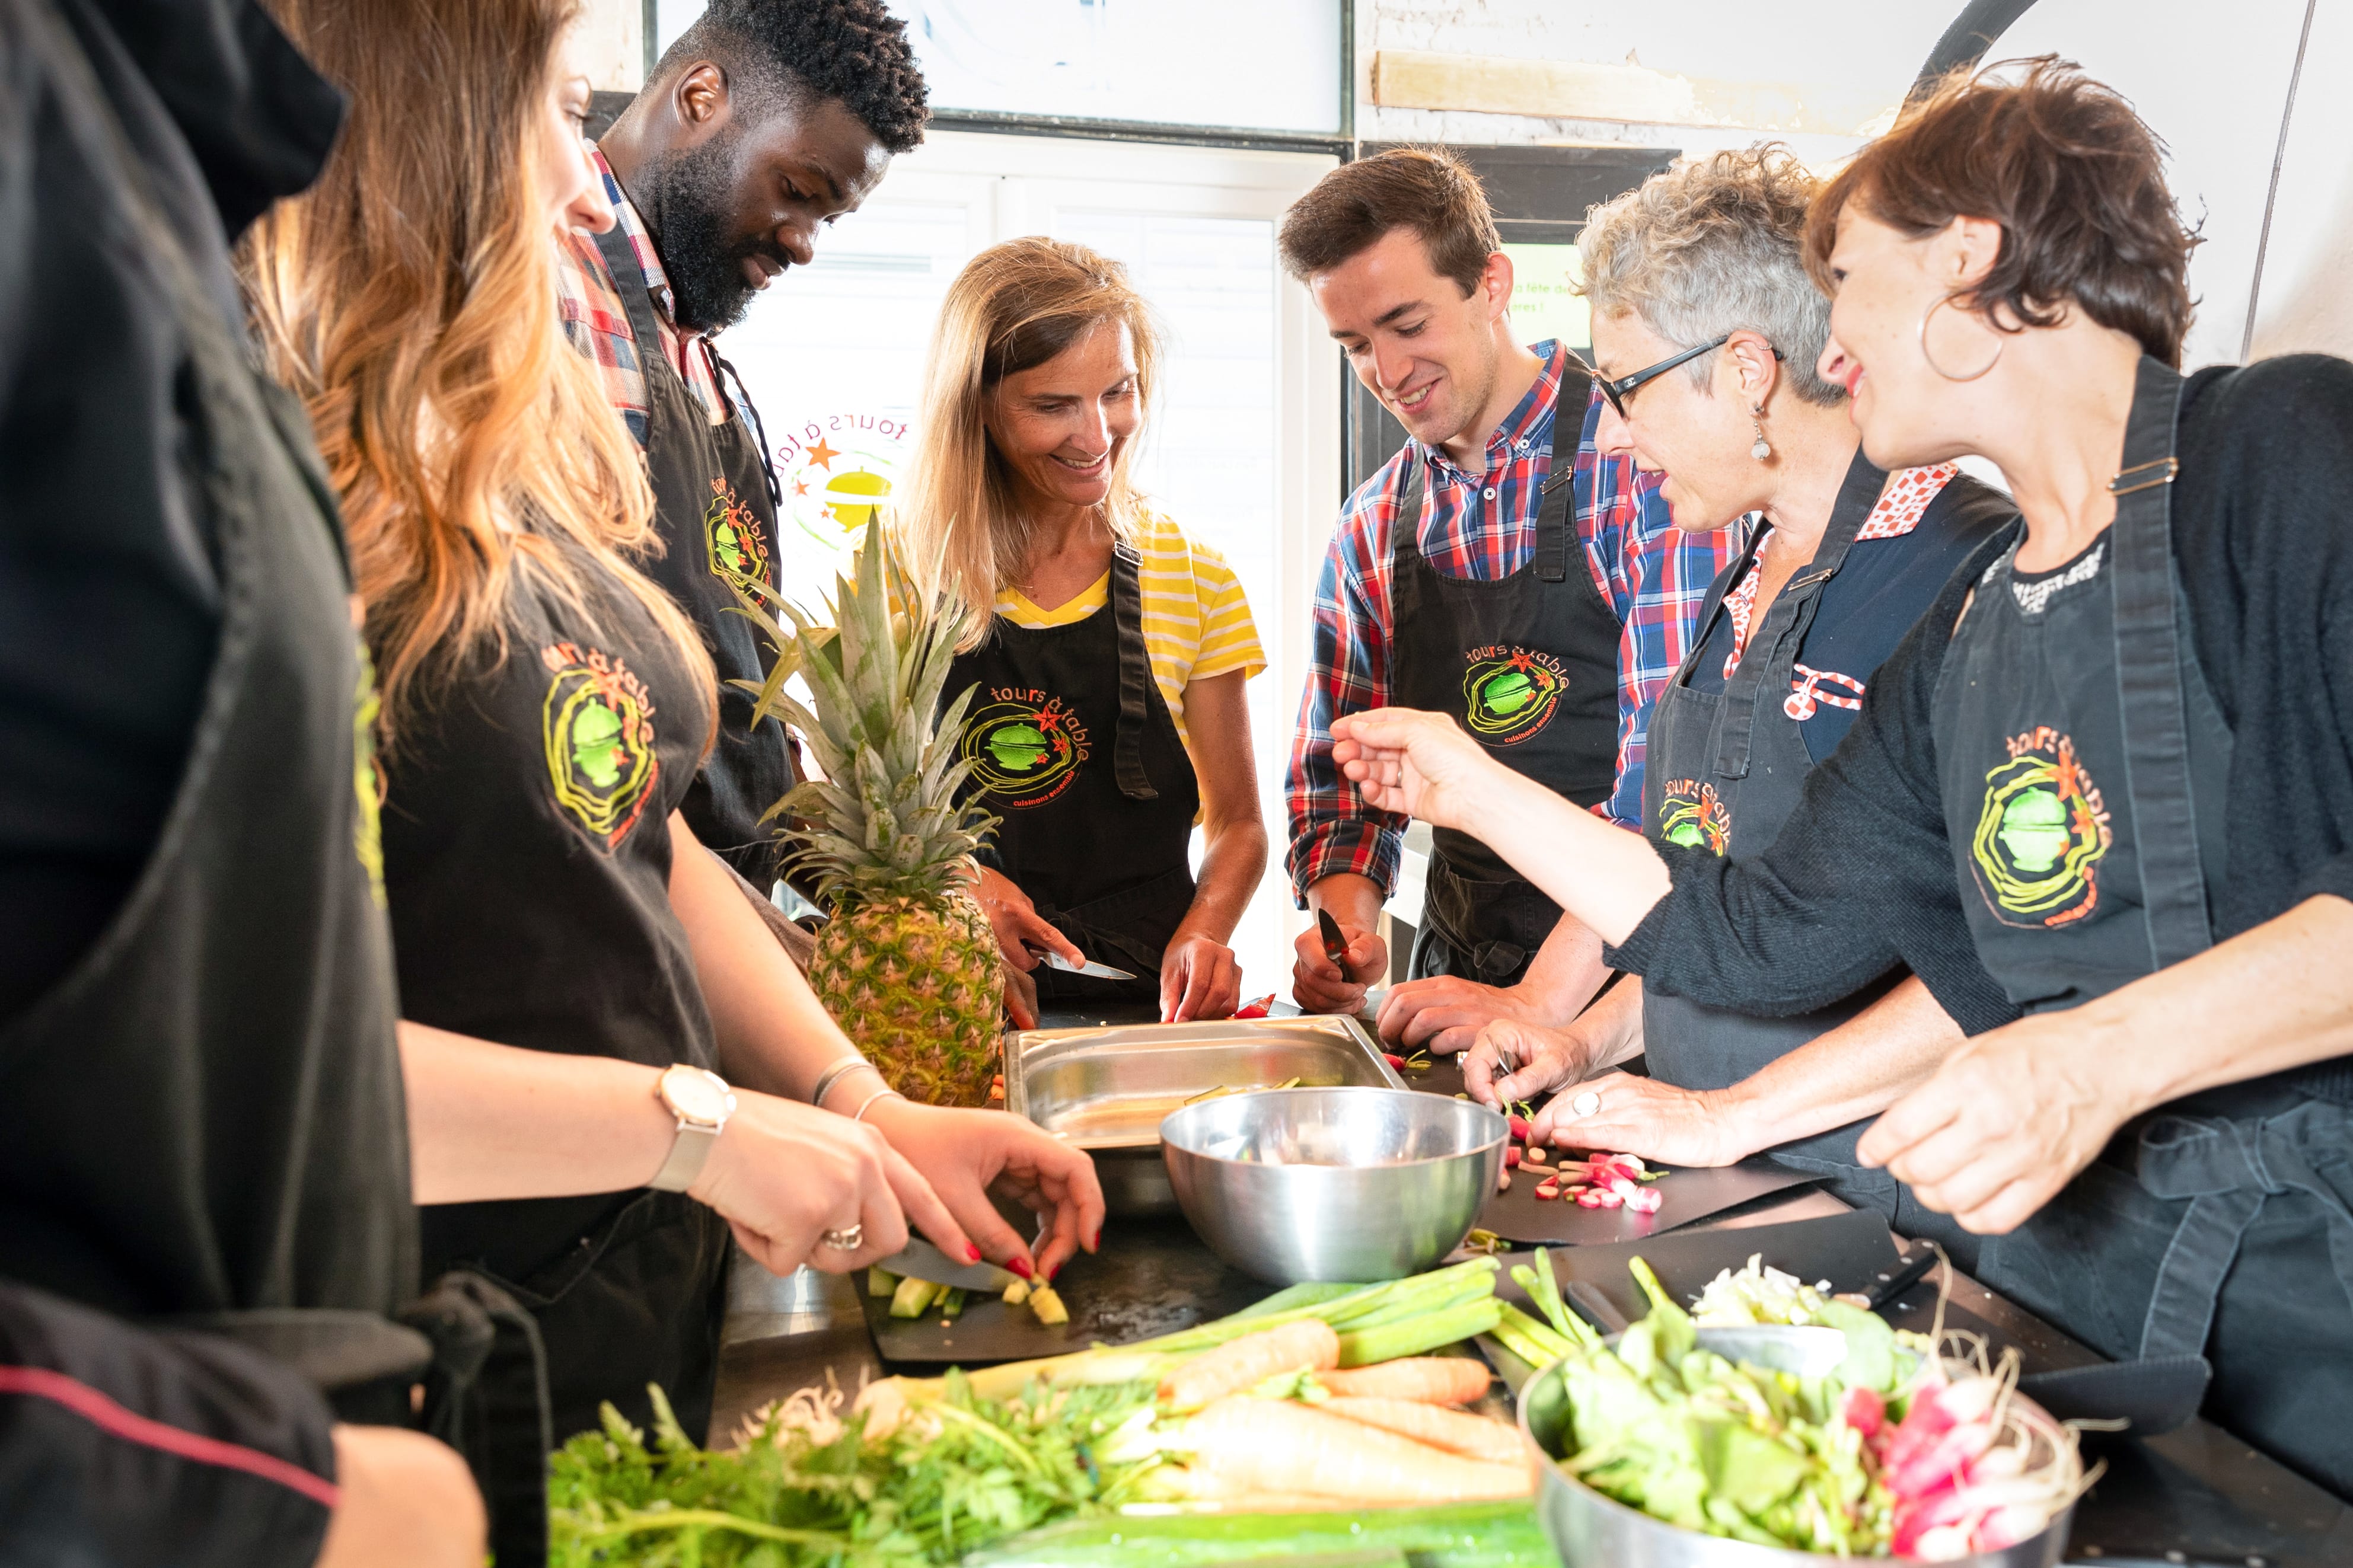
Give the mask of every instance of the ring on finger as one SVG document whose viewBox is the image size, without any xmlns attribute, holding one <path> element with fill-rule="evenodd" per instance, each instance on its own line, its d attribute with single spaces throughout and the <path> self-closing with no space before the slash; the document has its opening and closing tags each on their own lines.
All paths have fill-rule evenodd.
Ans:
<svg viewBox="0 0 2353 1568">
<path fill-rule="evenodd" d="M 863 1222 L 854 1222 L 849 1226 L 826 1229 L 820 1234 L 819 1240 L 826 1248 L 844 1252 L 856 1252 L 864 1246 Z"/>
</svg>

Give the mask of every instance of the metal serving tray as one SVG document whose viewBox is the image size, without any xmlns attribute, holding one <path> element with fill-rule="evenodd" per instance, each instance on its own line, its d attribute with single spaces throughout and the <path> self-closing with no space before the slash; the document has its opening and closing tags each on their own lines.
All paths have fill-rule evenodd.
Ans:
<svg viewBox="0 0 2353 1568">
<path fill-rule="evenodd" d="M 1014 1032 L 1007 1040 L 1006 1107 L 1093 1155 L 1110 1209 L 1115 1215 L 1173 1212 L 1176 1207 L 1160 1150 L 1159 1125 L 1170 1111 L 1214 1089 L 1271 1088 L 1296 1077 L 1300 1087 L 1406 1087 L 1369 1033 L 1354 1017 L 1314 1016 L 1061 1028 Z"/>
</svg>

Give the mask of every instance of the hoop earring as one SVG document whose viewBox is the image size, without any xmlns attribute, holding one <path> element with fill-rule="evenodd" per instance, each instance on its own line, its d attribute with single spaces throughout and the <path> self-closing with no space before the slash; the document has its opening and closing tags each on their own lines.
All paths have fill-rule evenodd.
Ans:
<svg viewBox="0 0 2353 1568">
<path fill-rule="evenodd" d="M 1771 456 L 1771 448 L 1764 432 L 1761 420 L 1761 404 L 1752 405 L 1752 421 L 1756 434 L 1750 455 L 1757 462 L 1766 462 Z"/>
<path fill-rule="evenodd" d="M 1946 371 L 1935 362 L 1926 342 L 1929 323 L 1936 310 L 1953 302 L 1957 295 L 1947 295 L 1932 303 L 1924 313 L 1918 327 L 1917 334 L 1920 350 L 1924 360 L 1936 374 L 1945 380 L 1959 383 L 1972 382 L 1990 372 L 1998 363 L 2006 346 L 2006 341 L 1998 331 L 1995 334 L 1996 353 L 1981 367 L 1967 374 L 1955 374 Z"/>
</svg>

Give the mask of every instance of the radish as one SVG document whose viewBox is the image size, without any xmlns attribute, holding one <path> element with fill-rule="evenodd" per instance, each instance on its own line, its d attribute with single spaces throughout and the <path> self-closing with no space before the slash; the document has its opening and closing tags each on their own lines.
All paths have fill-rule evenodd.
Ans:
<svg viewBox="0 0 2353 1568">
<path fill-rule="evenodd" d="M 1530 1140 L 1531 1125 L 1525 1118 L 1516 1114 L 1509 1116 L 1509 1131 L 1512 1139 L 1522 1143 L 1526 1143 Z"/>
</svg>

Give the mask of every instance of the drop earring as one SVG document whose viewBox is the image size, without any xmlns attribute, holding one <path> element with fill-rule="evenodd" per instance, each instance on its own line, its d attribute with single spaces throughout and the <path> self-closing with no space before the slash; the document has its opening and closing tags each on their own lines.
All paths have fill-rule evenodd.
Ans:
<svg viewBox="0 0 2353 1568">
<path fill-rule="evenodd" d="M 1761 420 L 1761 405 L 1752 405 L 1752 421 L 1757 435 L 1751 448 L 1751 457 L 1760 464 L 1771 457 L 1771 449 L 1764 432 Z"/>
</svg>

